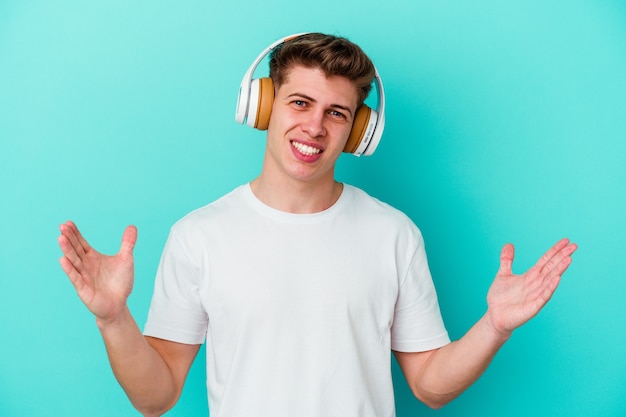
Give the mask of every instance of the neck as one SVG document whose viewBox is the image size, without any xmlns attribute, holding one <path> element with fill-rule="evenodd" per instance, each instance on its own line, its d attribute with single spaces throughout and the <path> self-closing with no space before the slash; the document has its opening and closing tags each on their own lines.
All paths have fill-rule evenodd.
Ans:
<svg viewBox="0 0 626 417">
<path fill-rule="evenodd" d="M 339 198 L 343 189 L 343 184 L 333 180 L 329 182 L 327 181 L 320 184 L 311 184 L 300 182 L 272 183 L 262 174 L 250 183 L 251 188 L 256 197 L 265 204 L 275 209 L 286 212 L 298 214 L 308 214 L 323 211 L 331 207 Z"/>
</svg>

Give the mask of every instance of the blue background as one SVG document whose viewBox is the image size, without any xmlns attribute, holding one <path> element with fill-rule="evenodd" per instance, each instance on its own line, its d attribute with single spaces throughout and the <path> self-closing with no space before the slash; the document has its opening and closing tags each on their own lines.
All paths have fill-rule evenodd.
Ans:
<svg viewBox="0 0 626 417">
<path fill-rule="evenodd" d="M 463 395 L 441 411 L 431 411 L 413 399 L 395 365 L 398 416 L 625 416 L 626 408 L 626 325 L 624 259 L 626 196 L 626 4 L 618 0 L 428 2 L 417 0 L 291 2 L 280 0 L 257 2 L 74 0 L 32 1 L 0 1 L 0 338 L 0 416 L 137 416 L 112 376 L 97 328 L 58 265 L 57 225 L 70 218 L 76 221 L 95 248 L 115 254 L 124 226 L 137 224 L 136 283 L 129 304 L 140 326 L 145 321 L 158 259 L 171 224 L 188 212 L 211 201 L 259 174 L 265 135 L 233 122 L 239 80 L 256 55 L 274 39 L 300 31 L 322 31 L 346 36 L 362 46 L 376 64 L 384 80 L 388 105 L 386 132 L 374 157 L 362 158 L 345 155 L 339 160 L 338 179 L 361 187 L 406 212 L 423 231 L 445 321 L 453 338 L 459 338 L 485 311 L 485 294 L 497 269 L 500 246 L 509 240 L 518 247 L 514 271 L 524 272 L 555 241 L 566 235 L 581 246 L 554 299 L 538 317 L 515 333 L 483 377 Z M 193 367 L 180 402 L 168 416 L 207 415 L 203 351 Z"/>
</svg>

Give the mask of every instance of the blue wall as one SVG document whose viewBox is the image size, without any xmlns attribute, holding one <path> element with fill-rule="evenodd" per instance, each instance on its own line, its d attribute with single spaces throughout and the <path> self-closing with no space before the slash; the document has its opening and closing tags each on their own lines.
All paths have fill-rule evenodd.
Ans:
<svg viewBox="0 0 626 417">
<path fill-rule="evenodd" d="M 388 100 L 387 129 L 377 153 L 369 158 L 341 157 L 338 179 L 360 186 L 408 213 L 424 233 L 444 316 L 452 336 L 458 339 L 485 310 L 485 294 L 498 266 L 499 247 L 509 240 L 517 245 L 516 271 L 526 270 L 555 240 L 567 235 L 581 246 L 554 299 L 538 317 L 515 334 L 486 373 L 474 386 L 442 411 L 430 411 L 413 399 L 397 372 L 398 416 L 626 416 L 626 279 L 623 268 L 626 200 L 626 7 L 622 1 L 547 0 L 458 2 L 410 0 L 362 1 L 301 3 L 282 0 L 240 2 L 80 0 L 29 1 L 5 0 L 0 3 L 0 289 L 0 416 L 136 416 L 111 373 L 98 331 L 58 265 L 57 225 L 71 217 L 98 249 L 115 253 L 124 225 L 137 224 L 140 235 L 136 250 L 137 278 L 130 305 L 140 325 L 145 321 L 157 262 L 171 223 L 187 212 L 209 202 L 258 174 L 264 145 L 263 134 L 234 123 L 234 106 L 241 76 L 256 55 L 274 39 L 291 33 L 314 30 L 347 35 L 369 52 L 384 79 Z M 202 357 L 194 365 L 182 398 L 170 416 L 201 415 L 207 411 Z"/>
</svg>

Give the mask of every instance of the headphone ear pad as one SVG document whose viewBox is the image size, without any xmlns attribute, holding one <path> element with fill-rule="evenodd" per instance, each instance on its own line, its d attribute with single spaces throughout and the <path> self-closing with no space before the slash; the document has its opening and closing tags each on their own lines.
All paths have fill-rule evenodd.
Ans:
<svg viewBox="0 0 626 417">
<path fill-rule="evenodd" d="M 367 105 L 362 105 L 357 111 L 354 120 L 351 132 L 344 148 L 343 152 L 349 153 L 353 153 L 357 150 L 365 135 L 368 127 L 372 111 Z"/>
<path fill-rule="evenodd" d="M 274 100 L 274 87 L 272 79 L 268 77 L 252 80 L 248 118 L 248 125 L 260 130 L 266 130 L 268 127 Z"/>
</svg>

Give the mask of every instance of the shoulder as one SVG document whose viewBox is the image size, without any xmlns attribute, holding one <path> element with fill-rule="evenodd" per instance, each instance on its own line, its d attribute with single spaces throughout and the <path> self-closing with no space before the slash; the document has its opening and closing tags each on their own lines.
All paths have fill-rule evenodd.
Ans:
<svg viewBox="0 0 626 417">
<path fill-rule="evenodd" d="M 348 211 L 361 228 L 366 228 L 376 235 L 383 236 L 395 236 L 395 239 L 417 242 L 423 242 L 422 233 L 410 217 L 402 211 L 383 201 L 370 195 L 362 189 L 352 186 L 346 184 L 345 189 L 348 194 L 349 206 Z"/>
<path fill-rule="evenodd" d="M 377 198 L 372 196 L 365 191 L 357 187 L 345 184 L 345 189 L 349 196 L 351 206 L 352 205 L 353 209 L 365 216 L 372 216 L 379 220 L 398 224 L 416 226 L 413 222 L 405 213 L 389 204 Z"/>
<path fill-rule="evenodd" d="M 196 259 L 203 254 L 206 248 L 219 243 L 220 239 L 229 236 L 230 232 L 244 213 L 241 212 L 246 210 L 245 186 L 239 186 L 230 192 L 210 203 L 188 213 L 173 224 L 170 229 L 165 250 L 169 253 L 183 254 L 190 259 Z"/>
<path fill-rule="evenodd" d="M 238 187 L 214 201 L 204 206 L 198 208 L 190 212 L 174 223 L 171 229 L 171 234 L 181 236 L 192 236 L 200 234 L 208 230 L 214 229 L 220 225 L 231 222 L 235 218 L 240 217 L 247 207 L 246 185 L 243 185 Z"/>
</svg>

